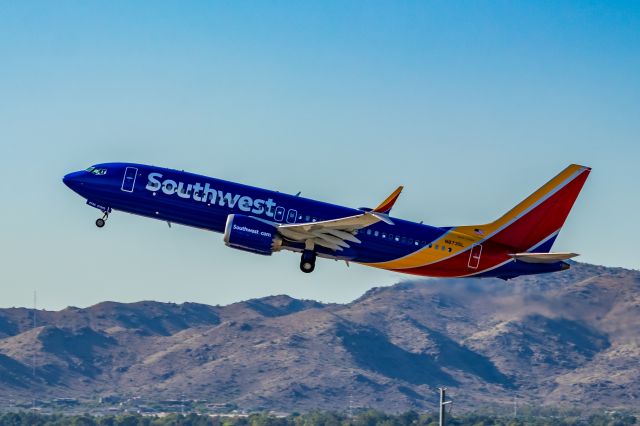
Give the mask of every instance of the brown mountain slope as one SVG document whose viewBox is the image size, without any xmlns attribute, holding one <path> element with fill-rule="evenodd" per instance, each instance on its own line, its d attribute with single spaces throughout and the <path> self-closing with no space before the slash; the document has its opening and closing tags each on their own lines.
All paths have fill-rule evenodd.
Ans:
<svg viewBox="0 0 640 426">
<path fill-rule="evenodd" d="M 39 328 L 32 329 L 32 312 L 27 309 L 0 309 L 0 398 L 67 397 L 89 399 L 107 395 L 143 396 L 149 399 L 199 398 L 214 402 L 231 402 L 248 409 L 305 410 L 315 408 L 345 409 L 349 403 L 394 411 L 433 406 L 435 387 L 446 384 L 461 408 L 510 403 L 514 396 L 531 403 L 585 407 L 636 407 L 640 396 L 639 364 L 640 360 L 640 272 L 582 264 L 575 264 L 571 270 L 556 274 L 520 278 L 507 282 L 489 279 L 406 281 L 391 287 L 373 289 L 346 306 L 274 296 L 218 307 L 190 303 L 181 305 L 152 302 L 125 304 L 106 302 L 84 309 L 70 308 L 57 312 L 37 311 Z M 32 375 L 34 350 L 38 374 Z"/>
</svg>

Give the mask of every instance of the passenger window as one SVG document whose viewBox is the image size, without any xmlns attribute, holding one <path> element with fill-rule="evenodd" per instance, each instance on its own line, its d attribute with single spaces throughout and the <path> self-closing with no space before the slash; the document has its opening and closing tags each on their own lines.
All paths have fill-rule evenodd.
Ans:
<svg viewBox="0 0 640 426">
<path fill-rule="evenodd" d="M 310 216 L 308 215 L 306 216 L 305 217 L 305 221 L 308 222 L 310 221 Z"/>
<path fill-rule="evenodd" d="M 435 246 L 435 250 L 438 250 L 439 249 L 439 245 L 436 244 Z"/>
<path fill-rule="evenodd" d="M 379 232 L 377 231 L 378 230 L 374 231 L 374 236 L 377 237 L 379 236 Z"/>
<path fill-rule="evenodd" d="M 445 251 L 445 246 L 442 246 L 441 249 L 443 251 Z"/>
<path fill-rule="evenodd" d="M 371 235 L 371 230 L 369 229 L 367 229 L 367 235 Z"/>
<path fill-rule="evenodd" d="M 395 239 L 396 242 L 399 242 L 400 241 L 400 237 L 398 236 L 396 236 Z"/>
<path fill-rule="evenodd" d="M 402 243 L 405 244 L 406 244 L 407 240 L 406 237 L 403 236 L 401 240 Z"/>
<path fill-rule="evenodd" d="M 385 234 L 383 231 L 382 236 L 383 239 L 386 238 L 386 232 Z"/>
<path fill-rule="evenodd" d="M 411 239 L 408 239 L 408 243 L 411 244 L 413 244 L 413 239 L 409 238 Z"/>
<path fill-rule="evenodd" d="M 452 248 L 450 246 L 448 249 L 449 252 L 452 252 Z"/>
<path fill-rule="evenodd" d="M 419 245 L 419 241 L 416 240 L 414 243 L 417 247 Z"/>
</svg>

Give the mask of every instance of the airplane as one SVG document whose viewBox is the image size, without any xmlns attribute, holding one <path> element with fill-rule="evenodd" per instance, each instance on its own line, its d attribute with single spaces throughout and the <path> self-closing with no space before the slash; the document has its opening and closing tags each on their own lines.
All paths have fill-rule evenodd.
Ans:
<svg viewBox="0 0 640 426">
<path fill-rule="evenodd" d="M 64 176 L 63 183 L 84 198 L 89 206 L 99 209 L 103 214 L 94 224 L 102 229 L 113 211 L 120 211 L 165 221 L 222 233 L 224 243 L 229 247 L 261 255 L 269 255 L 284 250 L 300 253 L 300 270 L 307 273 L 314 271 L 317 257 L 339 260 L 413 275 L 437 277 L 496 277 L 507 280 L 518 276 L 562 271 L 571 267 L 566 261 L 578 254 L 550 250 L 592 168 L 574 164 L 569 166 L 523 201 L 493 222 L 474 225 L 438 227 L 391 217 L 390 213 L 404 187 L 399 187 L 375 208 L 351 208 L 278 192 L 171 169 L 132 163 L 102 163 Z"/>
</svg>

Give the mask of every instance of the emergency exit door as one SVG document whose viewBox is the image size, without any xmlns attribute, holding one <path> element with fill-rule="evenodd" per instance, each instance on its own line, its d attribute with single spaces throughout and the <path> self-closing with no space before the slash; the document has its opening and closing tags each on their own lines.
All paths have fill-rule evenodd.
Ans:
<svg viewBox="0 0 640 426">
<path fill-rule="evenodd" d="M 475 245 L 477 246 L 473 246 L 470 252 L 470 255 L 468 263 L 468 267 L 471 269 L 477 269 L 479 266 L 482 250 L 482 245 Z"/>
<path fill-rule="evenodd" d="M 127 192 L 133 192 L 138 171 L 138 169 L 134 167 L 126 167 L 122 183 L 121 190 Z"/>
</svg>

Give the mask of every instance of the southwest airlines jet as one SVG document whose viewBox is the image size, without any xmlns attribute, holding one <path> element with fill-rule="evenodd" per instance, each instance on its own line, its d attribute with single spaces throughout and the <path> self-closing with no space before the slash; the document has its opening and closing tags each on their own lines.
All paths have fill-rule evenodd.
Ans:
<svg viewBox="0 0 640 426">
<path fill-rule="evenodd" d="M 221 233 L 226 246 L 263 255 L 285 250 L 301 253 L 300 269 L 307 274 L 314 270 L 316 257 L 340 260 L 414 275 L 444 277 L 496 277 L 508 279 L 521 275 L 545 273 L 568 269 L 570 264 L 563 262 L 577 254 L 549 252 L 590 172 L 590 168 L 578 165 L 569 166 L 518 205 L 493 222 L 475 225 L 438 227 L 402 220 L 389 215 L 403 188 L 398 188 L 376 208 L 351 208 L 199 175 L 160 167 L 127 163 L 104 163 L 64 176 L 63 183 L 87 200 L 87 204 L 102 211 L 103 215 L 95 221 L 101 229 L 112 211 L 116 210 Z"/>
</svg>

